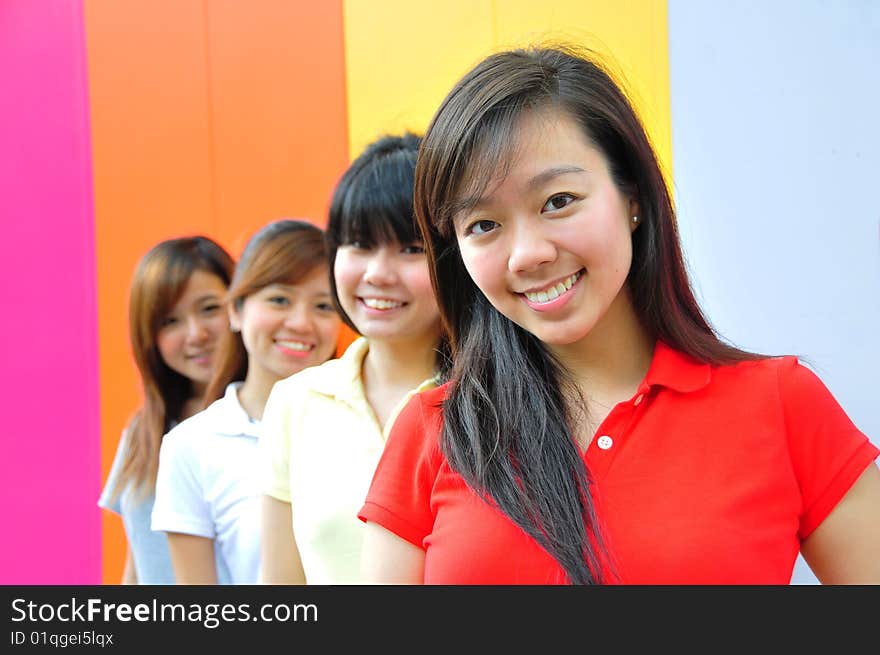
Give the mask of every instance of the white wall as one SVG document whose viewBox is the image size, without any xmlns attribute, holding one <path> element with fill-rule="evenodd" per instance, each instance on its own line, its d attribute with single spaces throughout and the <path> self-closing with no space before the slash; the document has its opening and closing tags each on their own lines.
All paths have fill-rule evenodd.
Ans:
<svg viewBox="0 0 880 655">
<path fill-rule="evenodd" d="M 880 408 L 876 383 L 880 360 L 880 62 L 880 3 L 876 0 L 821 1 L 815 0 L 738 1 L 668 0 L 675 195 L 685 252 L 701 304 L 720 333 L 738 346 L 768 354 L 798 354 L 818 373 L 858 427 L 880 446 Z M 815 583 L 815 578 L 800 558 L 792 582 Z"/>
</svg>

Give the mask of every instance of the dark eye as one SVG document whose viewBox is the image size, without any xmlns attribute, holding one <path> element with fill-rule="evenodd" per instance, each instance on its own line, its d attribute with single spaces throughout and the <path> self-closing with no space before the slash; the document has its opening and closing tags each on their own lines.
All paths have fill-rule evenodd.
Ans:
<svg viewBox="0 0 880 655">
<path fill-rule="evenodd" d="M 409 244 L 411 245 L 404 246 L 401 251 L 406 254 L 422 254 L 426 251 L 423 246 L 419 244 Z"/>
<path fill-rule="evenodd" d="M 561 194 L 556 194 L 550 197 L 542 208 L 542 211 L 552 211 L 562 209 L 569 205 L 569 204 L 575 200 L 573 195 L 566 193 L 559 193 Z"/>
<path fill-rule="evenodd" d="M 212 303 L 202 307 L 202 312 L 208 314 L 213 314 L 221 309 L 221 305 L 216 303 Z"/>
<path fill-rule="evenodd" d="M 486 219 L 473 222 L 466 230 L 466 234 L 482 235 L 492 231 L 497 228 L 498 224 L 496 222 Z"/>
<path fill-rule="evenodd" d="M 370 250 L 370 245 L 368 242 L 361 240 L 354 240 L 347 244 L 351 247 L 358 250 Z"/>
<path fill-rule="evenodd" d="M 336 312 L 335 307 L 330 303 L 327 302 L 317 303 L 316 307 L 319 311 L 324 312 Z"/>
<path fill-rule="evenodd" d="M 286 296 L 275 295 L 277 296 L 272 296 L 267 299 L 268 303 L 278 306 L 286 306 L 289 304 L 289 300 Z"/>
<path fill-rule="evenodd" d="M 167 327 L 176 324 L 178 321 L 177 317 L 169 316 L 162 319 L 160 323 L 160 327 Z"/>
</svg>

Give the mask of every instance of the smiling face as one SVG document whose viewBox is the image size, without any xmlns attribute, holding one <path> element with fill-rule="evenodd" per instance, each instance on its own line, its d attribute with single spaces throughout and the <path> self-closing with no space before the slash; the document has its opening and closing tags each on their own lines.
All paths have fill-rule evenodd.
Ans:
<svg viewBox="0 0 880 655">
<path fill-rule="evenodd" d="M 336 255 L 334 271 L 339 303 L 361 334 L 370 339 L 394 340 L 403 338 L 408 339 L 437 341 L 440 333 L 439 313 L 431 285 L 425 252 L 420 243 L 403 245 L 395 241 L 385 243 L 367 244 L 357 242 L 340 246 Z"/>
<path fill-rule="evenodd" d="M 265 386 L 294 374 L 310 366 L 322 363 L 331 357 L 335 350 L 340 324 L 340 317 L 333 307 L 326 268 L 319 267 L 295 284 L 271 284 L 246 297 L 238 310 L 231 307 L 229 313 L 231 326 L 240 330 L 248 358 L 247 383 L 255 381 Z"/>
<path fill-rule="evenodd" d="M 198 387 L 207 385 L 213 372 L 214 353 L 218 338 L 227 329 L 226 316 L 221 303 L 227 287 L 218 276 L 202 270 L 196 270 L 190 277 L 180 297 L 162 321 L 156 337 L 157 348 L 162 359 L 168 367 L 190 380 Z"/>
<path fill-rule="evenodd" d="M 497 310 L 551 347 L 576 344 L 621 313 L 612 311 L 616 304 L 630 302 L 624 289 L 632 258 L 632 235 L 637 206 L 614 185 L 605 156 L 587 140 L 580 126 L 567 114 L 553 110 L 524 115 L 519 125 L 516 157 L 505 176 L 491 180 L 476 206 L 455 216 L 455 231 L 463 262 L 475 284 Z"/>
</svg>

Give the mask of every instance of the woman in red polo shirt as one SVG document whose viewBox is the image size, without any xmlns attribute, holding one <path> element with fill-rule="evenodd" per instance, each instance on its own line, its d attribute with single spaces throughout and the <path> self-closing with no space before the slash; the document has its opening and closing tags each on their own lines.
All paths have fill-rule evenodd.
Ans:
<svg viewBox="0 0 880 655">
<path fill-rule="evenodd" d="M 793 357 L 770 358 L 737 349 L 718 339 L 696 303 L 683 262 L 670 195 L 647 137 L 629 102 L 610 76 L 586 54 L 555 48 L 499 53 L 478 64 L 449 93 L 425 135 L 416 170 L 415 209 L 429 252 L 433 283 L 455 355 L 450 383 L 415 397 L 397 419 L 359 517 L 368 524 L 361 568 L 367 581 L 386 583 L 472 584 L 623 583 L 656 584 L 788 584 L 799 551 L 824 583 L 880 583 L 880 472 L 874 462 L 879 451 L 852 423 L 820 380 Z"/>
</svg>

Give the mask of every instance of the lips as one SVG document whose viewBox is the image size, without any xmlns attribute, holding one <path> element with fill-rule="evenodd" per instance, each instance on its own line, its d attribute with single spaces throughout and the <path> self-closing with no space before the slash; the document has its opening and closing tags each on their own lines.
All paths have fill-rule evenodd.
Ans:
<svg viewBox="0 0 880 655">
<path fill-rule="evenodd" d="M 297 352 L 308 352 L 312 350 L 316 347 L 315 344 L 296 340 L 285 340 L 277 339 L 276 342 L 281 347 Z"/>
</svg>

